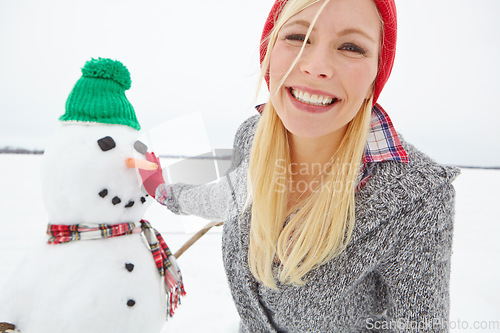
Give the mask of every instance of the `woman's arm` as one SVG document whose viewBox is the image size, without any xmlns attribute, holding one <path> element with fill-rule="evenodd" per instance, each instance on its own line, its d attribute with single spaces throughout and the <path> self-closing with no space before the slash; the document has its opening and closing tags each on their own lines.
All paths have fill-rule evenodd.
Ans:
<svg viewBox="0 0 500 333">
<path fill-rule="evenodd" d="M 222 177 L 218 182 L 201 185 L 192 185 L 179 183 L 171 185 L 161 184 L 156 191 L 156 200 L 176 214 L 191 215 L 195 215 L 206 219 L 218 221 L 224 221 L 234 214 L 237 214 L 241 208 L 241 204 L 246 196 L 246 174 L 247 170 L 246 163 L 242 163 L 239 167 Z"/>
<path fill-rule="evenodd" d="M 390 306 L 387 310 L 387 317 L 395 327 L 394 332 L 426 331 L 439 332 L 446 332 L 449 318 L 449 294 L 450 264 L 452 249 L 454 206 L 455 193 L 452 184 L 446 184 L 409 205 L 399 214 L 400 220 L 393 221 L 406 227 L 397 230 L 402 234 L 394 236 L 401 239 L 392 256 L 381 265 L 380 273 L 388 286 L 391 302 Z"/>
<path fill-rule="evenodd" d="M 249 118 L 241 124 L 236 133 L 233 148 L 231 164 L 228 173 L 217 182 L 203 185 L 174 184 L 170 185 L 162 184 L 156 188 L 156 200 L 177 214 L 194 215 L 202 217 L 207 219 L 219 221 L 224 221 L 235 214 L 238 214 L 244 205 L 246 198 L 246 184 L 248 165 L 248 160 L 253 136 L 259 117 L 258 115 Z"/>
</svg>

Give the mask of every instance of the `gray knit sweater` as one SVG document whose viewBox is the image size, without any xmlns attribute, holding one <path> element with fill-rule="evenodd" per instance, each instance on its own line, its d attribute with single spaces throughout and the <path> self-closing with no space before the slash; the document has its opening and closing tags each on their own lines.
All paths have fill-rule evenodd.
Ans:
<svg viewBox="0 0 500 333">
<path fill-rule="evenodd" d="M 350 243 L 342 254 L 307 274 L 307 284 L 300 286 L 278 284 L 278 290 L 269 289 L 255 280 L 249 269 L 247 260 L 251 214 L 250 209 L 243 210 L 246 201 L 247 171 L 251 144 L 259 115 L 247 119 L 240 127 L 236 135 L 231 170 L 219 182 L 200 186 L 174 184 L 164 197 L 157 195 L 158 200 L 175 213 L 197 215 L 208 219 L 224 221 L 222 252 L 227 277 L 234 301 L 241 318 L 240 332 L 409 332 L 413 331 L 446 332 L 449 313 L 449 286 L 454 207 L 454 189 L 451 183 L 459 173 L 458 169 L 439 165 L 407 143 L 402 142 L 410 160 L 409 164 L 391 161 L 377 163 L 375 171 L 368 182 L 356 195 L 356 222 Z"/>
</svg>

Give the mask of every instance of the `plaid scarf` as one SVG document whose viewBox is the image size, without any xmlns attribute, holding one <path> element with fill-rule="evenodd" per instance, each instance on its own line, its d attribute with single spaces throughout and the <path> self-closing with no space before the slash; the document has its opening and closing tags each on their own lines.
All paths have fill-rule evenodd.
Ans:
<svg viewBox="0 0 500 333">
<path fill-rule="evenodd" d="M 81 240 L 92 240 L 109 238 L 142 232 L 148 243 L 156 265 L 160 274 L 163 278 L 167 300 L 167 317 L 172 317 L 177 306 L 180 302 L 180 296 L 184 296 L 185 294 L 181 273 L 178 267 L 175 259 L 160 233 L 152 227 L 148 221 L 143 220 L 139 223 L 122 223 L 113 225 L 101 224 L 54 225 L 49 223 L 47 233 L 50 237 L 48 241 L 49 244 L 61 244 Z"/>
</svg>

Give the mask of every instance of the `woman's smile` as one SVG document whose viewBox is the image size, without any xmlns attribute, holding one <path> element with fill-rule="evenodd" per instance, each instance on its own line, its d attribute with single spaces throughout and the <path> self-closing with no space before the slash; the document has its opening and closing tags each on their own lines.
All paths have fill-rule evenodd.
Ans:
<svg viewBox="0 0 500 333">
<path fill-rule="evenodd" d="M 290 99 L 292 104 L 297 108 L 302 111 L 316 113 L 320 113 L 329 111 L 334 106 L 338 104 L 341 100 L 335 96 L 324 92 L 318 91 L 313 90 L 302 87 L 287 87 L 286 90 Z"/>
</svg>

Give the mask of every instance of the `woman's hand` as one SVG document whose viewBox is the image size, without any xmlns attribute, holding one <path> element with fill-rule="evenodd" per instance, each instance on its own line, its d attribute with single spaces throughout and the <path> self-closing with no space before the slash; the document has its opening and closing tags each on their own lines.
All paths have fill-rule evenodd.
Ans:
<svg viewBox="0 0 500 333">
<path fill-rule="evenodd" d="M 156 170 L 149 170 L 138 168 L 139 173 L 142 179 L 143 185 L 148 194 L 154 198 L 155 198 L 156 192 L 157 187 L 165 182 L 163 176 L 162 169 L 160 163 L 160 159 L 156 157 L 154 153 L 146 152 L 146 158 L 149 162 L 156 163 L 158 167 Z"/>
</svg>

